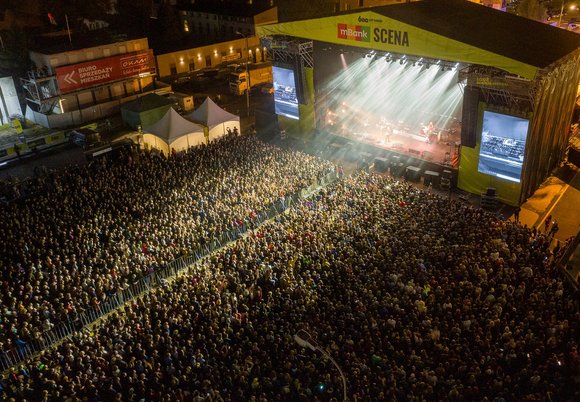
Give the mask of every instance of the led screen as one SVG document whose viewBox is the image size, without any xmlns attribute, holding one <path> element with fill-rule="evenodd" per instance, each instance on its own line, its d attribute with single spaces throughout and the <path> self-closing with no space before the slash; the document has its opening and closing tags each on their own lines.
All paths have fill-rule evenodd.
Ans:
<svg viewBox="0 0 580 402">
<path fill-rule="evenodd" d="M 529 120 L 512 116 L 492 112 L 488 111 L 484 111 L 478 168 L 479 172 L 515 182 L 520 182 L 521 173 L 524 157 L 525 145 Z"/>
<path fill-rule="evenodd" d="M 277 66 L 273 66 L 273 82 L 274 90 L 275 112 L 276 114 L 288 117 L 294 119 L 299 119 L 298 100 L 297 98 L 296 87 L 294 72 L 292 69 L 284 68 Z"/>
</svg>

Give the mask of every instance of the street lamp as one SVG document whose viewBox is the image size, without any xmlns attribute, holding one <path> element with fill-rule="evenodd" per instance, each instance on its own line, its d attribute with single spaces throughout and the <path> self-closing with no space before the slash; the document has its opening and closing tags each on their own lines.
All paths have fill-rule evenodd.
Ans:
<svg viewBox="0 0 580 402">
<path fill-rule="evenodd" d="M 250 83 L 248 71 L 249 53 L 248 41 L 248 37 L 246 35 L 239 31 L 236 32 L 237 35 L 241 35 L 245 39 L 246 57 L 245 69 L 246 81 L 246 99 L 247 113 L 247 117 L 251 116 L 250 115 Z"/>
<path fill-rule="evenodd" d="M 558 26 L 560 29 L 562 21 L 562 16 L 564 11 L 564 7 L 566 3 L 566 1 L 564 0 L 562 0 L 560 13 L 559 18 Z M 576 8 L 575 4 L 571 5 L 569 9 L 571 10 L 575 10 Z"/>
<path fill-rule="evenodd" d="M 308 348 L 314 351 L 319 351 L 325 357 L 332 362 L 338 371 L 341 377 L 343 386 L 343 401 L 347 401 L 347 392 L 346 379 L 340 367 L 337 363 L 328 352 L 319 346 L 318 345 L 313 337 L 305 330 L 301 329 L 293 336 L 294 340 L 301 346 L 305 348 Z"/>
</svg>

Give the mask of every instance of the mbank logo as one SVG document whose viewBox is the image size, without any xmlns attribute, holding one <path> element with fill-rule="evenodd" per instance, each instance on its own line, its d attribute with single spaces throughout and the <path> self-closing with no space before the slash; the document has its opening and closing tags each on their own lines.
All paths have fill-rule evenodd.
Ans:
<svg viewBox="0 0 580 402">
<path fill-rule="evenodd" d="M 349 25 L 340 23 L 337 26 L 338 30 L 337 34 L 337 38 L 357 41 L 370 42 L 370 26 Z"/>
</svg>

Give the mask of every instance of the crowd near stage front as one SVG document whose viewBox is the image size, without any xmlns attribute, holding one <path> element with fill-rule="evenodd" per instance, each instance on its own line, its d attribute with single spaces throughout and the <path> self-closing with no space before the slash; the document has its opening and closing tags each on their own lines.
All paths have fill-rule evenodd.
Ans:
<svg viewBox="0 0 580 402">
<path fill-rule="evenodd" d="M 319 130 L 328 133 L 371 145 L 378 148 L 404 154 L 433 163 L 450 164 L 461 139 L 461 111 L 463 99 L 463 86 L 458 81 L 460 65 L 449 61 L 427 59 L 399 54 L 368 52 L 346 47 L 326 46 L 319 44 L 315 46 L 315 58 L 314 77 L 317 96 L 316 103 Z"/>
</svg>

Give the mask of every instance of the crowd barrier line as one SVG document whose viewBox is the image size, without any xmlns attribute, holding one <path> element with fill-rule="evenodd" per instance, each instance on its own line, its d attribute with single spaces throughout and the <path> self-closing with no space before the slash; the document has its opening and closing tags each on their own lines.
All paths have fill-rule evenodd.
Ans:
<svg viewBox="0 0 580 402">
<path fill-rule="evenodd" d="M 263 223 L 280 215 L 294 205 L 311 196 L 338 179 L 336 172 L 331 172 L 322 177 L 314 179 L 309 186 L 292 194 L 280 198 L 257 214 L 256 218 L 252 220 L 247 219 L 240 225 L 224 233 L 185 255 L 169 263 L 164 267 L 141 278 L 127 287 L 109 296 L 99 304 L 75 313 L 65 321 L 59 322 L 50 329 L 43 331 L 34 339 L 26 341 L 18 339 L 15 346 L 8 350 L 0 351 L 0 371 L 4 374 L 26 361 L 36 357 L 42 352 L 56 346 L 76 333 L 99 322 L 102 318 L 122 308 L 128 303 L 149 292 L 166 281 L 176 277 L 209 255 L 241 237 L 248 232 L 256 228 Z"/>
</svg>

